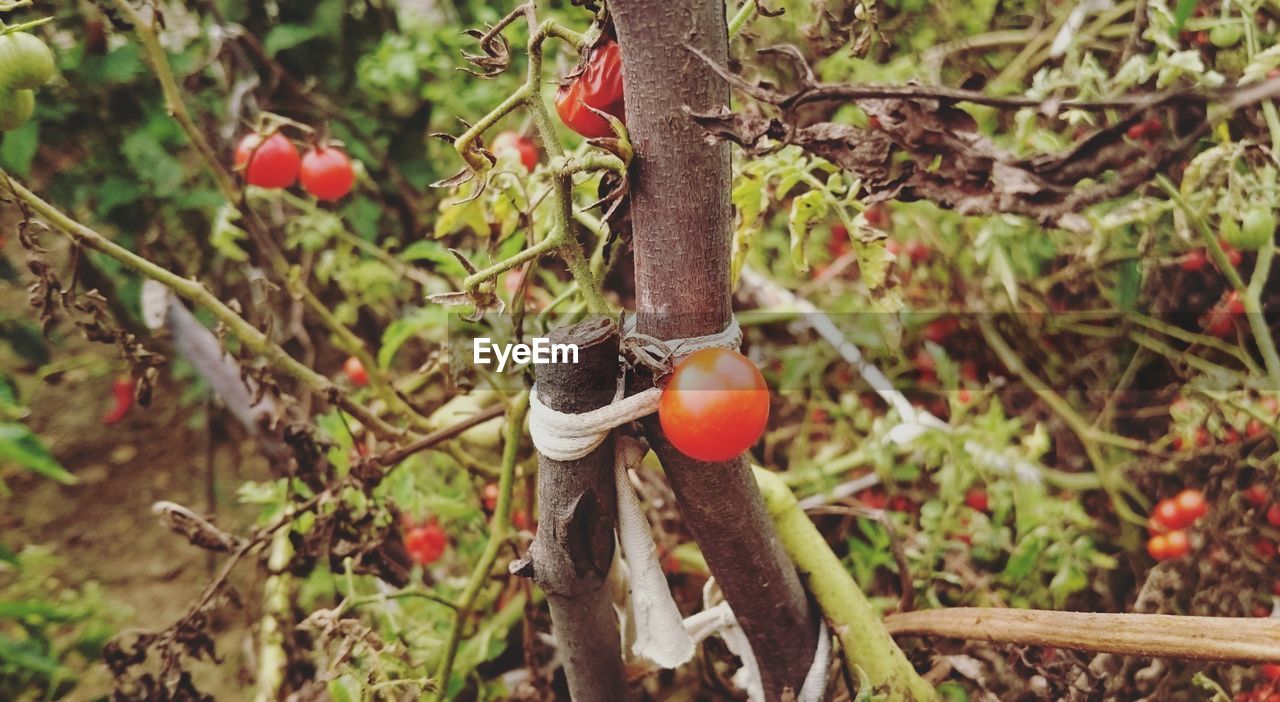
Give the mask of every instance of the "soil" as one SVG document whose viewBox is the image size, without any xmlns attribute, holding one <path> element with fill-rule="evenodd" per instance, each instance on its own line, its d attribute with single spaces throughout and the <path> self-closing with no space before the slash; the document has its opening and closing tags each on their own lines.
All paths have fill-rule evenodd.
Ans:
<svg viewBox="0 0 1280 702">
<path fill-rule="evenodd" d="M 112 616 L 122 629 L 163 629 L 178 619 L 204 588 L 217 562 L 160 524 L 150 510 L 156 500 L 171 500 L 213 517 L 221 528 L 242 531 L 253 519 L 255 510 L 235 504 L 235 490 L 244 480 L 267 478 L 267 465 L 237 426 L 220 433 L 235 437 L 211 441 L 204 412 L 218 425 L 227 421 L 221 411 L 197 400 L 195 406 L 183 406 L 180 400 L 185 382 L 169 380 L 166 368 L 149 407 L 133 407 L 123 421 L 107 427 L 100 420 L 111 406 L 112 379 L 128 371 L 114 347 L 88 341 L 65 319 L 54 326 L 47 338 L 52 360 L 65 370 L 41 380 L 6 345 L 0 344 L 0 370 L 16 380 L 22 399 L 32 412 L 26 421 L 80 483 L 71 487 L 2 466 L 12 496 L 0 499 L 0 543 L 16 551 L 33 544 L 50 545 L 61 560 L 59 580 L 76 586 L 95 581 L 101 588 Z M 223 612 L 216 625 L 218 662 L 193 665 L 197 687 L 218 699 L 243 699 L 256 612 L 241 609 Z M 0 318 L 35 318 L 24 288 L 28 280 L 23 270 L 18 283 L 0 282 Z M 96 663 L 82 675 L 69 700 L 100 699 L 111 692 L 111 677 L 104 665 Z M 232 583 L 243 595 L 261 584 L 252 565 L 242 565 Z M 26 255 L 11 238 L 0 252 L 19 268 Z M 252 603 L 258 599 L 249 595 L 239 599 Z M 58 243 L 46 235 L 45 246 Z"/>
</svg>

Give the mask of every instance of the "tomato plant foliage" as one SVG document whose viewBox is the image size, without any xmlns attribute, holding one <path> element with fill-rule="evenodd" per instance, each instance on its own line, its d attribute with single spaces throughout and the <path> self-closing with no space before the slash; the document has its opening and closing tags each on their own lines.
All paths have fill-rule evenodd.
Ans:
<svg viewBox="0 0 1280 702">
<path fill-rule="evenodd" d="M 527 340 L 588 316 L 613 318 L 636 305 L 629 199 L 635 176 L 662 177 L 625 130 L 647 106 L 625 100 L 621 47 L 600 3 L 536 3 L 503 21 L 507 7 L 485 2 L 113 3 L 6 8 L 0 46 L 0 166 L 8 177 L 0 275 L 31 310 L 0 312 L 7 363 L 0 386 L 0 500 L 15 504 L 101 468 L 75 449 L 80 431 L 153 441 L 213 437 L 212 451 L 259 457 L 209 483 L 213 499 L 174 529 L 227 566 L 179 620 L 144 631 L 81 571 L 41 592 L 55 560 L 21 529 L 0 537 L 0 698 L 54 698 L 107 681 L 76 655 L 105 656 L 121 699 L 168 691 L 197 700 L 207 680 L 225 697 L 549 699 L 566 694 L 543 593 L 504 567 L 528 551 L 540 525 L 537 463 L 522 418 L 536 367 L 499 372 L 466 359 L 462 339 Z M 670 114 L 733 144 L 731 277 L 743 340 L 741 351 L 703 350 L 673 364 L 659 343 L 630 334 L 621 347 L 629 381 L 663 386 L 657 422 L 676 449 L 703 462 L 746 460 L 778 473 L 881 619 L 901 610 L 975 606 L 1245 617 L 1272 612 L 1280 489 L 1275 484 L 1280 417 L 1275 246 L 1280 116 L 1246 91 L 1277 79 L 1280 14 L 1264 3 L 1147 2 L 1101 9 L 1051 2 L 781 2 L 772 18 L 750 2 L 727 7 L 734 96 L 722 114 Z M 1042 697 L 1065 698 L 1102 663 L 1088 654 L 904 636 L 908 661 L 953 660 L 939 687 L 956 699 L 1015 698 L 1043 680 Z M 630 473 L 680 605 L 702 603 L 710 571 L 652 454 Z M 1118 698 L 1193 695 L 1196 683 L 1255 697 L 1275 690 L 1268 668 L 1133 658 L 1109 682 Z M 712 644 L 703 669 L 643 677 L 648 696 L 717 695 L 731 686 L 736 660 Z M 150 321 L 145 278 L 160 279 L 209 334 L 197 349 L 164 308 Z M 817 86 L 910 86 L 906 95 L 798 100 Z M 74 385 L 90 415 L 40 401 L 57 385 Z M 861 685 L 856 665 L 831 686 Z M 543 28 L 531 61 L 529 17 Z M 689 242 L 718 241 L 715 232 L 688 231 Z M 963 101 L 936 86 L 976 91 Z M 195 480 L 183 464 L 170 482 Z"/>
</svg>

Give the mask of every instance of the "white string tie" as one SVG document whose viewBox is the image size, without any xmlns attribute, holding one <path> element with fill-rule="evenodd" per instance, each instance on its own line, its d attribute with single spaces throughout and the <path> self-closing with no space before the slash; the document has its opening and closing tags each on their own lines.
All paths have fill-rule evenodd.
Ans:
<svg viewBox="0 0 1280 702">
<path fill-rule="evenodd" d="M 643 444 L 629 436 L 619 436 L 615 446 L 615 485 L 617 496 L 617 533 L 628 580 L 628 605 L 636 636 L 630 652 L 670 670 L 690 661 L 697 643 L 712 634 L 718 634 L 745 665 L 734 678 L 753 700 L 764 699 L 757 663 L 748 641 L 727 603 L 712 604 L 712 591 L 704 590 L 705 610 L 683 620 L 668 587 L 644 512 L 628 476 L 631 468 L 639 465 L 645 453 Z M 657 412 L 663 389 L 654 387 L 625 398 L 622 379 L 612 403 L 584 413 L 564 413 L 548 407 L 539 399 L 536 382 L 529 395 L 529 432 L 540 455 L 556 461 L 572 461 L 584 458 L 603 444 L 613 429 Z M 743 337 L 735 317 L 720 333 L 664 341 L 637 332 L 634 315 L 623 320 L 622 353 L 648 365 L 668 367 L 698 351 L 711 348 L 738 349 Z M 831 647 L 826 626 L 822 622 L 816 657 L 798 698 L 799 702 L 818 702 L 825 687 Z"/>
</svg>

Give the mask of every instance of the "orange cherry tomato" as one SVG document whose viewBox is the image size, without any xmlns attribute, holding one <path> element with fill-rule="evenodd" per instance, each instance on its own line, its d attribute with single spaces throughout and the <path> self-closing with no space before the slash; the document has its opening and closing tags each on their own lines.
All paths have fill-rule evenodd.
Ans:
<svg viewBox="0 0 1280 702">
<path fill-rule="evenodd" d="M 710 462 L 730 460 L 753 446 L 763 432 L 769 415 L 769 391 L 761 373 L 751 361 L 738 352 L 725 349 L 705 349 L 693 353 L 677 365 L 661 396 L 658 414 L 665 435 L 678 450 L 695 459 Z"/>
</svg>

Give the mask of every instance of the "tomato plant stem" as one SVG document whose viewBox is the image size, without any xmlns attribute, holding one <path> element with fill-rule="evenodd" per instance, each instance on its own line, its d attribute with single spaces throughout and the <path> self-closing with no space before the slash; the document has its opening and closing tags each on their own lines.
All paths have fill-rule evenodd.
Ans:
<svg viewBox="0 0 1280 702">
<path fill-rule="evenodd" d="M 6 181 L 16 197 L 55 228 L 77 243 L 112 258 L 133 271 L 163 284 L 178 295 L 207 310 L 250 350 L 259 355 L 318 394 L 329 399 L 360 422 L 381 439 L 396 440 L 403 436 L 403 431 L 390 425 L 367 408 L 349 399 L 328 379 L 292 357 L 284 350 L 196 281 L 184 278 L 116 244 L 97 232 L 75 221 L 1 171 L 0 178 Z"/>
<path fill-rule="evenodd" d="M 778 532 L 779 538 L 808 584 L 808 588 L 818 602 L 841 642 L 841 649 L 849 668 L 864 670 L 871 689 L 883 692 L 885 701 L 922 702 L 937 699 L 936 691 L 915 670 L 880 622 L 870 603 L 841 561 L 832 551 L 822 534 L 799 506 L 795 497 L 779 474 L 754 466 L 753 473 Z"/>
<path fill-rule="evenodd" d="M 489 535 L 484 549 L 472 570 L 462 594 L 457 600 L 454 617 L 444 652 L 436 672 L 436 700 L 444 699 L 462 635 L 482 588 L 487 581 L 499 551 L 509 534 L 513 487 L 524 420 L 528 407 L 528 392 L 524 391 L 512 397 L 507 407 L 507 418 L 504 431 L 504 443 L 499 480 L 499 497 L 489 524 Z"/>
<path fill-rule="evenodd" d="M 165 51 L 150 23 L 132 5 L 128 0 L 115 0 L 115 6 L 133 27 L 146 57 L 160 83 L 168 111 L 179 124 L 201 156 L 227 201 L 236 202 L 239 198 L 239 190 L 232 175 L 224 166 L 211 146 L 190 116 Z"/>
</svg>

